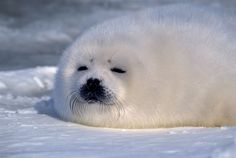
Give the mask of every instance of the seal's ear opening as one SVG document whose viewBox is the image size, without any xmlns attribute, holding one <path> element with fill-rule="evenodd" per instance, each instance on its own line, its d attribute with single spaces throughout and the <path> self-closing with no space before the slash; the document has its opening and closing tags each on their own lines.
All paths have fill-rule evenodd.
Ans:
<svg viewBox="0 0 236 158">
<path fill-rule="evenodd" d="M 122 68 L 117 68 L 115 67 L 111 69 L 112 72 L 121 73 L 126 73 L 126 71 L 121 69 Z"/>
</svg>

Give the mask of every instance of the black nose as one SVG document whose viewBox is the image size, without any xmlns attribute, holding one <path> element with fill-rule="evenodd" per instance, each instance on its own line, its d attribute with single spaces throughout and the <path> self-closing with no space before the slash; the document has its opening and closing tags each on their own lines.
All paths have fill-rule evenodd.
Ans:
<svg viewBox="0 0 236 158">
<path fill-rule="evenodd" d="M 86 85 L 89 91 L 94 92 L 97 90 L 100 85 L 101 81 L 100 80 L 95 78 L 96 79 L 92 78 L 89 78 L 87 81 Z"/>
</svg>

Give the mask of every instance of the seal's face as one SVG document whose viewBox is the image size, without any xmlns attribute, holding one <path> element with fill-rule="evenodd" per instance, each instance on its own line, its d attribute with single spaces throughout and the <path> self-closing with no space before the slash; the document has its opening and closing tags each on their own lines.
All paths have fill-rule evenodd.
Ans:
<svg viewBox="0 0 236 158">
<path fill-rule="evenodd" d="M 70 61 L 71 66 L 68 67 L 72 73 L 70 77 L 70 84 L 67 102 L 70 108 L 71 112 L 79 117 L 83 118 L 86 113 L 91 113 L 92 110 L 94 113 L 104 115 L 104 111 L 114 116 L 114 111 L 120 114 L 120 110 L 124 108 L 123 106 L 126 98 L 127 91 L 127 87 L 130 80 L 131 69 L 129 67 L 129 61 L 130 59 L 125 56 L 120 53 L 111 52 L 115 50 L 115 45 L 112 45 L 101 47 L 101 45 L 96 45 L 91 46 L 91 43 L 88 43 L 89 47 L 86 47 L 86 44 L 83 43 L 83 47 L 80 47 L 79 52 L 74 54 L 76 60 Z M 94 52 L 91 50 L 95 50 Z"/>
<path fill-rule="evenodd" d="M 103 75 L 99 73 L 101 68 L 96 70 L 95 73 L 93 70 L 89 70 L 87 66 L 80 66 L 77 70 L 80 75 L 78 79 L 81 81 L 77 84 L 78 89 L 78 93 L 80 102 L 83 102 L 89 104 L 94 104 L 109 105 L 113 105 L 117 103 L 117 99 L 118 93 L 117 95 L 114 88 L 108 84 L 109 82 L 109 78 L 111 81 L 112 77 L 117 77 L 115 76 L 110 75 L 110 78 Z M 125 75 L 126 71 L 120 68 L 112 68 L 109 70 L 114 73 L 118 73 L 121 75 Z M 92 67 L 89 69 L 93 69 Z M 106 71 L 105 69 L 102 71 Z"/>
</svg>

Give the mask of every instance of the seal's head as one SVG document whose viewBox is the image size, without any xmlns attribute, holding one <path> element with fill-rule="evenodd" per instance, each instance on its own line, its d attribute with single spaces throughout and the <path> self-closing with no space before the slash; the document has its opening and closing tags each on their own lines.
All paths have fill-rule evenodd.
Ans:
<svg viewBox="0 0 236 158">
<path fill-rule="evenodd" d="M 81 55 L 81 60 L 76 61 L 77 68 L 74 73 L 73 81 L 71 81 L 72 87 L 69 89 L 74 89 L 68 97 L 69 104 L 71 112 L 78 115 L 84 115 L 85 111 L 91 108 L 98 108 L 99 110 L 113 108 L 114 105 L 117 108 L 121 108 L 121 102 L 124 98 L 125 85 L 125 78 L 127 71 L 128 67 L 119 63 L 114 62 L 114 56 L 112 59 L 108 56 L 106 59 L 103 51 L 103 56 L 99 57 L 101 53 L 94 54 L 90 53 L 83 54 L 83 58 Z M 84 56 L 87 54 L 87 57 Z"/>
<path fill-rule="evenodd" d="M 54 95 L 55 95 L 55 107 L 58 112 L 64 119 L 88 125 L 99 126 L 105 126 L 110 127 L 110 125 L 115 127 L 120 124 L 121 118 L 124 118 L 131 102 L 130 98 L 132 95 L 136 95 L 133 99 L 134 101 L 137 96 L 137 92 L 134 92 L 139 88 L 133 84 L 135 84 L 135 74 L 139 74 L 143 72 L 135 72 L 132 70 L 137 68 L 141 70 L 143 66 L 136 63 L 139 62 L 138 55 L 131 57 L 132 52 L 136 50 L 136 48 L 131 48 L 132 44 L 128 43 L 119 39 L 119 35 L 115 31 L 108 33 L 102 33 L 99 28 L 96 27 L 83 35 L 69 48 L 67 50 L 61 60 L 56 79 Z"/>
</svg>

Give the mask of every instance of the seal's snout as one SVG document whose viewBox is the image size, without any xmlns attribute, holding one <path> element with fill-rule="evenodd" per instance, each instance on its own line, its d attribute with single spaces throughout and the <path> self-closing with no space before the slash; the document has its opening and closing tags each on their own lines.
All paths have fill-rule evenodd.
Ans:
<svg viewBox="0 0 236 158">
<path fill-rule="evenodd" d="M 81 88 L 80 90 L 80 94 L 83 99 L 89 103 L 99 102 L 103 101 L 106 97 L 105 93 L 104 88 L 101 84 L 101 80 L 100 80 L 96 78 L 89 78 L 86 82 Z"/>
<path fill-rule="evenodd" d="M 91 92 L 95 92 L 101 87 L 100 83 L 101 85 L 101 81 L 99 79 L 95 78 L 96 79 L 92 78 L 89 78 L 87 81 L 86 85 L 88 90 Z"/>
</svg>

